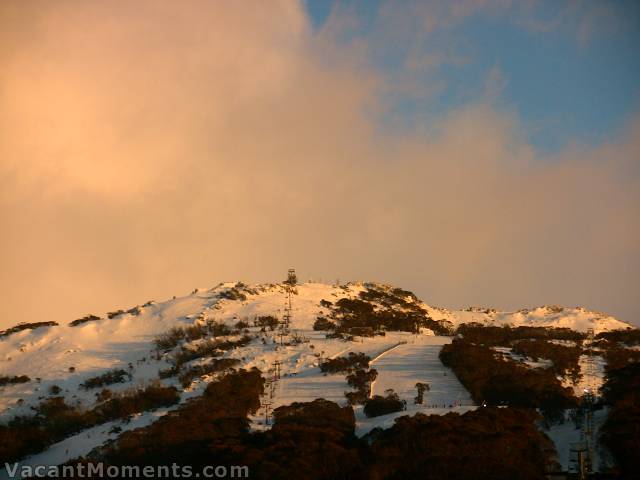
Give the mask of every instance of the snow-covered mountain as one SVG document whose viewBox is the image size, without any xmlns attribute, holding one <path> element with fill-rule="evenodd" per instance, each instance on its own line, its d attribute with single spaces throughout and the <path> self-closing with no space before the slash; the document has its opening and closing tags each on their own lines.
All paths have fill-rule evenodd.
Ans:
<svg viewBox="0 0 640 480">
<path fill-rule="evenodd" d="M 160 302 L 151 301 L 123 312 L 118 310 L 101 316 L 88 316 L 83 320 L 57 325 L 36 326 L 0 337 L 0 375 L 25 375 L 45 381 L 66 381 L 74 388 L 82 381 L 82 372 L 93 372 L 140 361 L 153 347 L 153 338 L 175 326 L 185 326 L 213 320 L 232 325 L 241 320 L 250 322 L 256 317 L 269 315 L 281 318 L 285 308 L 286 290 L 282 284 L 270 284 L 251 286 L 240 283 L 222 283 L 211 289 L 197 289 L 188 295 Z M 454 328 L 463 323 L 476 322 L 487 325 L 562 327 L 584 332 L 591 327 L 596 332 L 624 329 L 632 326 L 611 316 L 577 307 L 569 308 L 546 306 L 509 312 L 474 307 L 464 310 L 450 310 L 429 305 L 418 299 L 409 292 L 384 285 L 369 283 L 353 283 L 341 286 L 318 283 L 305 283 L 297 286 L 294 297 L 291 329 L 303 332 L 311 331 L 316 318 L 330 312 L 320 303 L 324 300 L 333 303 L 342 298 L 359 298 L 360 293 L 371 289 L 393 292 L 409 304 L 422 309 L 431 319 L 447 322 Z M 4 409 L 29 392 L 29 386 L 2 392 L 0 396 L 0 408 Z M 137 368 L 139 380 L 157 377 L 157 369 Z M 391 305 L 391 308 L 402 309 L 403 305 Z"/>
<path fill-rule="evenodd" d="M 418 336 L 408 332 L 394 332 L 350 342 L 326 337 L 326 332 L 314 331 L 313 326 L 318 317 L 332 318 L 333 308 L 340 299 L 351 299 L 371 304 L 374 310 L 416 311 L 453 331 L 460 324 L 471 322 L 492 325 L 562 327 L 584 332 L 591 328 L 596 332 L 632 327 L 610 316 L 580 308 L 545 307 L 508 312 L 485 309 L 449 310 L 426 304 L 410 292 L 390 286 L 372 283 L 351 283 L 343 286 L 318 283 L 297 284 L 293 295 L 289 341 L 283 346 L 276 333 L 253 326 L 256 318 L 269 316 L 283 319 L 288 291 L 284 284 L 247 285 L 242 283 L 224 283 L 210 289 L 196 289 L 191 294 L 160 302 L 151 301 L 129 309 L 88 316 L 65 324 L 44 323 L 19 326 L 0 333 L 0 377 L 27 376 L 29 381 L 12 383 L 0 388 L 0 420 L 31 413 L 30 408 L 52 395 L 52 390 L 74 405 L 90 408 L 97 404 L 96 390 L 81 388 L 84 381 L 112 369 L 124 369 L 129 381 L 108 386 L 115 393 L 157 381 L 162 371 L 172 367 L 171 353 L 158 348 L 153 340 L 173 328 L 214 323 L 227 325 L 236 332 L 226 336 L 231 340 L 250 334 L 248 344 L 224 352 L 224 357 L 238 360 L 238 365 L 245 368 L 258 367 L 263 373 L 272 370 L 275 361 L 279 362 L 282 376 L 271 408 L 297 401 L 310 401 L 321 397 L 344 404 L 345 376 L 323 375 L 317 367 L 322 358 L 332 358 L 351 352 L 364 352 L 380 374 L 372 386 L 372 395 L 393 388 L 402 398 L 413 399 L 416 381 L 427 381 L 431 384 L 430 405 L 409 405 L 408 412 L 429 407 L 429 414 L 445 413 L 455 406 L 463 411 L 474 407 L 468 393 L 451 372 L 439 362 L 438 353 L 442 345 L 451 341 L 451 337 L 435 336 L 426 328 Z M 33 458 L 32 462 L 62 463 L 74 455 L 82 455 L 115 435 L 112 422 L 66 440 Z M 391 425 L 396 415 L 368 419 L 356 409 L 357 427 L 360 434 L 376 426 Z M 206 374 L 180 390 L 180 403 L 200 394 L 208 381 Z M 132 421 L 118 427 L 119 431 L 146 425 L 169 409 L 142 413 Z M 163 384 L 180 386 L 177 379 L 164 377 Z M 259 416 L 254 419 L 254 428 L 260 428 Z"/>
<path fill-rule="evenodd" d="M 196 289 L 191 294 L 160 302 L 151 301 L 124 311 L 118 310 L 99 316 L 89 316 L 68 324 L 36 326 L 0 337 L 0 375 L 26 375 L 32 378 L 51 379 L 65 379 L 81 372 L 105 369 L 115 364 L 137 360 L 137 355 L 149 351 L 154 337 L 176 326 L 183 326 L 214 320 L 232 325 L 240 320 L 251 321 L 258 316 L 283 316 L 286 299 L 286 290 L 282 284 L 268 284 L 251 286 L 240 283 L 222 283 L 211 289 Z M 606 314 L 591 311 L 581 307 L 569 308 L 550 306 L 506 312 L 488 308 L 471 307 L 465 310 L 450 310 L 429 305 L 408 292 L 389 286 L 371 283 L 352 283 L 341 286 L 318 283 L 304 283 L 296 287 L 293 303 L 292 329 L 302 331 L 311 330 L 317 317 L 327 314 L 329 310 L 320 303 L 324 300 L 334 303 L 341 298 L 359 298 L 360 293 L 372 289 L 394 292 L 404 301 L 421 309 L 434 320 L 449 322 L 454 328 L 463 323 L 475 322 L 487 325 L 529 326 L 567 328 L 583 332 L 592 327 L 596 333 L 632 327 L 630 325 Z M 391 305 L 391 308 L 403 309 L 403 305 Z"/>
</svg>

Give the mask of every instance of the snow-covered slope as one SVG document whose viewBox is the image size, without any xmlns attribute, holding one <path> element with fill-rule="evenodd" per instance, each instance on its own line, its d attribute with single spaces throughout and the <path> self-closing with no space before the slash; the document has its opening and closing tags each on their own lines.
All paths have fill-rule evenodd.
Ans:
<svg viewBox="0 0 640 480">
<path fill-rule="evenodd" d="M 287 341 L 283 342 L 277 331 L 262 331 L 253 321 L 262 315 L 283 319 L 288 292 L 283 284 L 247 285 L 240 283 L 224 283 L 210 289 L 196 289 L 191 294 L 161 302 L 148 302 L 141 306 L 58 325 L 37 325 L 0 336 L 0 377 L 28 376 L 30 381 L 0 386 L 0 420 L 33 413 L 31 408 L 53 394 L 64 396 L 67 403 L 89 408 L 97 405 L 96 390 L 79 388 L 84 381 L 115 368 L 127 370 L 129 381 L 108 386 L 112 392 L 120 392 L 158 380 L 161 371 L 172 367 L 170 353 L 158 351 L 153 339 L 173 328 L 214 323 L 244 329 L 253 338 L 247 345 L 225 351 L 222 357 L 236 359 L 243 368 L 257 367 L 268 377 L 273 376 L 275 363 L 279 364 L 281 378 L 269 400 L 272 409 L 296 401 L 310 401 L 320 397 L 346 404 L 344 392 L 351 390 L 343 374 L 324 375 L 318 367 L 322 358 L 332 358 L 352 352 L 362 352 L 370 356 L 379 376 L 372 386 L 372 396 L 393 388 L 408 405 L 407 412 L 372 418 L 364 417 L 361 406 L 356 408 L 357 430 L 361 435 L 377 426 L 391 425 L 395 416 L 420 411 L 432 414 L 441 414 L 454 410 L 462 412 L 474 407 L 468 394 L 452 372 L 440 363 L 438 355 L 442 345 L 451 341 L 451 337 L 437 337 L 427 329 L 416 335 L 406 332 L 388 332 L 383 336 L 357 338 L 347 342 L 337 338 L 326 338 L 326 332 L 314 331 L 313 324 L 320 317 L 332 318 L 337 300 L 346 298 L 369 302 L 373 308 L 418 313 L 440 322 L 451 330 L 463 323 L 474 322 L 491 325 L 563 327 L 583 331 L 592 328 L 597 332 L 631 327 L 613 317 L 579 308 L 544 307 L 510 312 L 474 308 L 462 311 L 453 311 L 426 304 L 409 292 L 391 286 L 369 283 L 354 283 L 341 286 L 307 282 L 297 286 L 292 299 L 292 318 Z M 65 440 L 30 458 L 31 463 L 57 463 L 81 454 L 114 436 L 111 429 L 118 421 L 91 428 L 92 442 L 85 440 L 86 431 Z M 178 386 L 181 402 L 201 393 L 212 376 L 198 377 L 185 389 L 174 375 L 160 380 L 165 386 Z M 149 423 L 174 407 L 144 413 L 120 427 L 124 430 Z M 423 405 L 413 405 L 416 382 L 427 382 L 432 386 Z M 253 418 L 253 428 L 265 428 L 263 410 Z M 207 361 L 195 358 L 189 365 Z"/>
<path fill-rule="evenodd" d="M 249 286 L 243 284 L 225 283 L 210 289 L 197 289 L 189 295 L 157 303 L 149 302 L 126 313 L 83 323 L 77 326 L 62 325 L 28 329 L 0 338 L 0 376 L 26 375 L 33 380 L 27 383 L 7 386 L 0 390 L 0 414 L 10 407 L 14 412 L 24 410 L 54 384 L 71 393 L 75 401 L 89 403 L 93 402 L 92 394 L 78 389 L 79 384 L 89 377 L 114 367 L 128 368 L 133 371 L 134 382 L 141 383 L 158 377 L 158 371 L 169 366 L 166 362 L 153 359 L 153 338 L 175 326 L 183 326 L 213 320 L 232 325 L 241 320 L 251 322 L 256 316 L 271 315 L 282 318 L 286 300 L 286 289 L 280 284 Z M 477 322 L 488 325 L 564 327 L 582 331 L 592 328 L 597 332 L 623 328 L 631 326 L 610 316 L 580 308 L 545 307 L 509 312 L 473 308 L 462 311 L 453 311 L 431 306 L 399 289 L 397 294 L 407 302 L 423 309 L 432 319 L 450 322 L 454 327 L 466 322 Z M 309 333 L 317 317 L 331 312 L 320 304 L 323 299 L 334 303 L 341 298 L 357 298 L 360 293 L 370 289 L 393 291 L 393 287 L 375 284 L 356 283 L 340 286 L 317 283 L 306 283 L 297 286 L 297 292 L 294 296 L 292 330 Z M 328 353 L 345 345 L 339 341 L 329 341 L 325 347 Z M 15 406 L 19 399 L 25 400 L 22 408 Z M 403 308 L 392 304 L 391 308 Z"/>
<path fill-rule="evenodd" d="M 595 334 L 606 331 L 629 328 L 633 326 L 606 314 L 589 310 L 582 307 L 569 308 L 558 306 L 543 306 L 531 309 L 522 309 L 512 312 L 499 311 L 489 308 L 470 307 L 464 310 L 452 311 L 445 309 L 426 306 L 430 316 L 436 320 L 446 320 L 452 322 L 455 327 L 463 323 L 477 322 L 484 325 L 497 326 L 510 326 L 515 327 L 520 326 L 566 328 L 582 332 L 592 328 Z"/>
</svg>

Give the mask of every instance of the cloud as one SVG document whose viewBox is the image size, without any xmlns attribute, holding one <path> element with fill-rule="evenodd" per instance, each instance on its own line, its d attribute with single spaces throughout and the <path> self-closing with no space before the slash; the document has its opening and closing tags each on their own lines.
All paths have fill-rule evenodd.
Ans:
<svg viewBox="0 0 640 480">
<path fill-rule="evenodd" d="M 485 79 L 485 97 L 489 100 L 495 100 L 500 97 L 500 96 L 508 84 L 508 81 L 499 65 L 494 65 L 487 73 Z"/>
<path fill-rule="evenodd" d="M 5 67 L 0 74 L 0 212 L 3 228 L 0 245 L 1 326 L 27 320 L 70 320 L 80 315 L 167 297 L 224 280 L 273 281 L 294 265 L 304 277 L 391 281 L 419 293 L 426 301 L 451 307 L 480 302 L 506 308 L 545 303 L 583 304 L 633 320 L 638 313 L 632 286 L 637 285 L 639 225 L 638 121 L 609 143 L 592 149 L 577 145 L 551 158 L 541 158 L 530 145 L 517 117 L 480 98 L 421 126 L 389 131 L 381 127 L 388 94 L 394 91 L 393 78 L 370 62 L 371 46 L 363 37 L 346 44 L 338 37 L 340 17 L 333 15 L 321 32 L 313 32 L 299 2 L 254 2 L 251 9 L 235 2 L 146 2 L 113 5 L 102 2 L 3 2 L 0 11 L 0 59 Z"/>
</svg>

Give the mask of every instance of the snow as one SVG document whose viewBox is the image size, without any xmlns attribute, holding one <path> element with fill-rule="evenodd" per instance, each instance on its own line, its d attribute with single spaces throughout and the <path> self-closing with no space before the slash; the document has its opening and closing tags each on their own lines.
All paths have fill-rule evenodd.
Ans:
<svg viewBox="0 0 640 480">
<path fill-rule="evenodd" d="M 548 359 L 540 358 L 536 361 L 529 357 L 517 354 L 513 352 L 511 347 L 492 347 L 493 350 L 512 360 L 526 365 L 531 368 L 540 368 L 545 369 L 551 367 L 554 363 Z"/>
<path fill-rule="evenodd" d="M 392 389 L 401 399 L 406 401 L 407 410 L 377 417 L 367 418 L 360 407 L 356 408 L 356 435 L 363 435 L 377 427 L 387 428 L 393 425 L 396 418 L 417 413 L 443 415 L 451 412 L 464 413 L 477 408 L 466 390 L 458 380 L 453 372 L 441 363 L 438 356 L 443 345 L 451 342 L 451 337 L 399 334 L 400 338 L 405 337 L 406 343 L 401 343 L 382 354 L 371 362 L 371 367 L 378 371 L 378 377 L 372 385 L 371 395 L 384 395 L 387 390 Z M 419 382 L 429 384 L 430 388 L 424 395 L 424 403 L 420 405 L 413 403 L 417 393 L 415 384 Z"/>
<path fill-rule="evenodd" d="M 33 455 L 20 460 L 20 466 L 59 465 L 73 459 L 87 454 L 95 448 L 104 444 L 108 441 L 117 438 L 119 434 L 111 431 L 114 427 L 119 427 L 122 432 L 144 427 L 149 425 L 162 416 L 166 414 L 168 410 L 164 409 L 140 414 L 136 416 L 127 423 L 120 421 L 108 422 L 92 428 L 87 429 L 78 434 L 52 445 L 42 453 Z M 10 477 L 3 465 L 0 471 L 0 480 L 5 480 L 11 478 L 21 478 L 20 476 Z"/>
<path fill-rule="evenodd" d="M 570 444 L 581 442 L 581 430 L 576 428 L 574 423 L 568 419 L 562 424 L 553 426 L 544 432 L 554 443 L 557 453 L 557 459 L 561 466 L 561 469 L 566 471 L 569 467 L 569 456 Z M 603 471 L 609 462 L 607 454 L 603 452 L 601 448 L 594 448 L 594 461 L 594 471 Z M 598 438 L 600 428 L 605 421 L 608 413 L 606 409 L 602 409 L 594 412 L 593 420 L 594 430 L 593 438 Z"/>
<path fill-rule="evenodd" d="M 588 355 L 581 355 L 579 361 L 580 370 L 582 375 L 575 385 L 567 378 L 563 378 L 563 386 L 573 388 L 575 396 L 582 396 L 587 391 L 592 392 L 597 395 L 601 387 L 602 387 L 605 376 L 605 369 L 606 363 L 603 357 L 595 355 L 590 362 Z"/>
<path fill-rule="evenodd" d="M 281 361 L 281 378 L 277 381 L 273 398 L 269 397 L 270 404 L 270 410 L 296 402 L 308 402 L 320 398 L 333 401 L 343 406 L 347 404 L 345 393 L 352 390 L 346 380 L 345 374 L 324 374 L 319 367 L 319 358 L 313 350 L 322 352 L 324 358 L 335 358 L 339 356 L 346 356 L 349 352 L 364 353 L 370 357 L 375 358 L 395 347 L 404 339 L 403 334 L 394 332 L 386 335 L 369 338 L 363 338 L 358 342 L 346 342 L 324 339 L 324 333 L 310 331 L 306 332 L 311 340 L 309 344 L 303 344 L 296 347 L 281 347 L 271 353 L 265 352 L 258 352 L 258 356 L 247 364 L 252 366 L 259 362 L 263 367 L 263 371 L 268 372 L 275 360 Z M 264 422 L 264 409 L 252 417 L 254 428 L 261 429 Z M 314 345 L 314 349 L 310 349 L 310 345 Z M 267 376 L 272 379 L 272 373 Z"/>
<path fill-rule="evenodd" d="M 447 320 L 455 326 L 465 323 L 474 322 L 490 326 L 510 326 L 515 327 L 520 326 L 566 328 L 581 332 L 586 332 L 592 327 L 595 334 L 605 331 L 628 328 L 632 326 L 606 314 L 598 312 L 591 311 L 581 307 L 569 308 L 553 306 L 544 306 L 535 308 L 531 310 L 525 309 L 512 312 L 503 312 L 490 309 L 479 309 L 475 308 L 464 310 L 451 311 L 437 308 L 424 304 L 434 320 Z"/>
<path fill-rule="evenodd" d="M 173 327 L 191 325 L 208 320 L 220 321 L 232 326 L 240 320 L 251 322 L 256 316 L 271 315 L 281 318 L 284 312 L 286 291 L 283 285 L 273 284 L 250 286 L 224 282 L 211 289 L 197 289 L 191 294 L 157 303 L 149 302 L 139 308 L 139 314 L 128 313 L 72 327 L 65 325 L 22 331 L 0 339 L 0 375 L 29 375 L 31 382 L 0 387 L 0 421 L 21 414 L 31 414 L 30 408 L 45 399 L 52 384 L 59 386 L 66 401 L 88 408 L 96 404 L 95 391 L 85 391 L 78 386 L 87 379 L 113 368 L 122 368 L 132 373 L 132 381 L 108 386 L 115 392 L 145 385 L 158 377 L 158 372 L 170 366 L 165 357 L 157 357 L 152 339 Z M 363 352 L 373 359 L 371 367 L 380 372 L 372 388 L 372 394 L 383 394 L 386 389 L 394 389 L 407 403 L 407 411 L 370 419 L 365 418 L 360 407 L 356 409 L 357 433 L 362 434 L 377 426 L 388 426 L 399 416 L 417 413 L 442 414 L 452 411 L 463 412 L 474 408 L 468 394 L 453 374 L 440 363 L 437 354 L 450 337 L 440 337 L 427 330 L 418 335 L 396 332 L 352 342 L 325 338 L 325 332 L 315 332 L 312 327 L 317 317 L 327 315 L 328 310 L 319 304 L 324 299 L 334 303 L 341 298 L 355 298 L 370 285 L 361 283 L 338 286 L 311 282 L 297 286 L 293 301 L 292 332 L 302 338 L 302 343 L 281 345 L 275 332 L 260 333 L 257 328 L 251 328 L 249 333 L 257 338 L 245 347 L 228 351 L 225 356 L 239 359 L 243 368 L 257 367 L 268 377 L 272 377 L 274 361 L 281 363 L 281 378 L 277 383 L 271 409 L 294 402 L 310 401 L 320 397 L 346 405 L 344 393 L 351 390 L 343 375 L 323 375 L 319 368 L 320 358 L 332 358 L 352 352 Z M 515 312 L 498 312 L 492 309 L 448 310 L 416 301 L 432 318 L 446 320 L 456 326 L 464 322 L 477 322 L 489 325 L 524 325 L 565 327 L 583 331 L 593 327 L 596 332 L 629 326 L 612 317 L 580 308 L 543 307 Z M 69 449 L 71 457 L 81 455 L 113 437 L 109 432 L 115 422 L 110 422 L 69 438 L 26 460 L 53 464 L 68 460 L 61 453 Z M 163 411 L 143 413 L 121 428 L 146 425 L 161 416 Z M 195 381 L 182 394 L 182 399 L 199 394 L 213 377 L 206 377 Z M 425 393 L 425 405 L 413 405 L 417 382 L 430 383 L 431 390 Z M 219 294 L 234 287 L 246 296 L 246 301 L 223 299 Z M 254 418 L 254 428 L 265 428 L 262 410 Z M 176 385 L 175 378 L 162 383 Z"/>
<path fill-rule="evenodd" d="M 407 401 L 407 405 L 412 405 L 417 392 L 415 386 L 417 382 L 427 383 L 431 386 L 429 391 L 425 393 L 425 409 L 429 405 L 448 405 L 456 403 L 461 403 L 465 405 L 472 405 L 473 403 L 468 393 L 451 370 L 443 365 L 438 358 L 439 353 L 443 345 L 451 342 L 451 337 L 405 335 L 408 339 L 407 343 L 399 345 L 373 361 L 371 366 L 378 371 L 378 376 L 372 387 L 372 395 L 384 395 L 387 389 L 392 389 L 398 394 L 400 398 Z"/>
</svg>

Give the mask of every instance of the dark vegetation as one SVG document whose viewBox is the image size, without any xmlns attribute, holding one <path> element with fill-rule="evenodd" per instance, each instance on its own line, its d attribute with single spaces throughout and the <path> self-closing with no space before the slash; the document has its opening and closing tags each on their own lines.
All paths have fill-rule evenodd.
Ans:
<svg viewBox="0 0 640 480">
<path fill-rule="evenodd" d="M 129 373 L 123 369 L 112 369 L 98 376 L 89 378 L 82 383 L 80 387 L 87 390 L 117 383 L 123 383 L 131 379 Z"/>
<path fill-rule="evenodd" d="M 586 335 L 567 328 L 558 328 L 536 327 L 520 326 L 515 328 L 507 326 L 487 326 L 476 323 L 467 323 L 459 326 L 456 331 L 457 335 L 463 336 L 466 341 L 491 346 L 511 346 L 514 341 L 521 340 L 566 340 L 573 341 L 580 344 Z"/>
<path fill-rule="evenodd" d="M 48 392 L 51 395 L 55 396 L 59 395 L 62 391 L 62 390 L 59 386 L 54 384 L 49 387 Z"/>
<path fill-rule="evenodd" d="M 52 321 L 46 322 L 21 323 L 5 330 L 0 331 L 0 338 L 3 338 L 15 333 L 28 329 L 35 329 L 44 327 L 55 326 L 60 325 L 56 322 Z"/>
<path fill-rule="evenodd" d="M 320 302 L 320 306 L 326 308 L 332 308 L 330 307 L 334 304 L 332 302 L 324 299 L 323 298 Z"/>
<path fill-rule="evenodd" d="M 1 387 L 12 384 L 17 384 L 26 383 L 30 381 L 29 377 L 25 375 L 21 375 L 19 376 L 11 376 L 13 377 L 5 376 L 0 376 L 0 387 Z"/>
<path fill-rule="evenodd" d="M 121 309 L 117 310 L 110 312 L 107 313 L 107 317 L 110 319 L 112 319 L 125 313 L 125 311 Z"/>
<path fill-rule="evenodd" d="M 236 359 L 226 358 L 221 359 L 213 359 L 208 363 L 200 365 L 192 366 L 182 371 L 179 376 L 179 380 L 184 388 L 190 385 L 194 378 L 224 371 L 232 368 L 238 365 L 240 361 Z"/>
<path fill-rule="evenodd" d="M 430 318 L 425 310 L 419 305 L 416 297 L 413 293 L 399 289 L 394 289 L 368 284 L 367 289 L 359 293 L 359 298 L 342 298 L 333 303 L 323 300 L 320 305 L 331 310 L 328 317 L 319 317 L 314 325 L 314 330 L 332 330 L 331 338 L 341 338 L 349 340 L 349 335 L 366 336 L 372 336 L 384 331 L 397 331 L 418 332 L 421 327 L 431 328 L 438 335 L 448 335 L 452 333 L 451 325 L 445 321 L 436 321 Z"/>
<path fill-rule="evenodd" d="M 81 318 L 73 321 L 69 323 L 69 326 L 73 327 L 84 324 L 85 323 L 94 321 L 101 320 L 101 317 L 91 314 Z"/>
<path fill-rule="evenodd" d="M 333 330 L 336 328 L 336 324 L 324 317 L 317 317 L 317 318 L 313 325 L 313 329 L 316 331 L 328 331 Z"/>
<path fill-rule="evenodd" d="M 152 304 L 151 300 L 150 302 L 148 302 L 141 307 L 142 306 L 136 306 L 129 309 L 124 312 L 135 316 L 136 316 L 140 314 L 142 312 L 142 308 L 146 306 L 148 306 Z"/>
<path fill-rule="evenodd" d="M 417 395 L 414 399 L 414 404 L 423 404 L 424 402 L 424 394 L 430 390 L 430 386 L 428 383 L 424 383 L 418 382 L 416 385 Z"/>
<path fill-rule="evenodd" d="M 153 384 L 141 390 L 137 390 L 131 393 L 117 394 L 110 395 L 108 400 L 95 408 L 93 412 L 99 419 L 98 423 L 102 423 L 108 419 L 126 418 L 134 413 L 141 412 L 161 407 L 167 407 L 175 404 L 179 401 L 180 397 L 179 393 L 175 387 L 164 387 L 159 384 Z"/>
<path fill-rule="evenodd" d="M 437 334 L 446 335 L 452 333 L 443 322 L 437 322 L 428 317 L 424 311 L 417 306 L 408 311 L 384 308 L 377 311 L 369 300 L 342 298 L 335 303 L 331 316 L 337 323 L 335 330 L 339 333 L 350 333 L 355 329 L 367 328 L 376 331 L 380 330 L 417 332 L 422 327 L 431 328 Z"/>
<path fill-rule="evenodd" d="M 386 390 L 385 396 L 375 395 L 364 402 L 363 412 L 368 417 L 374 417 L 388 414 L 400 411 L 406 410 L 406 402 L 400 399 L 397 393 L 392 390 Z"/>
<path fill-rule="evenodd" d="M 561 377 L 568 376 L 575 384 L 581 376 L 579 362 L 580 357 L 583 352 L 581 345 L 584 338 L 584 334 L 564 328 L 529 327 L 523 326 L 514 328 L 507 326 L 499 327 L 482 325 L 475 323 L 461 324 L 455 332 L 467 343 L 472 343 L 486 347 L 493 346 L 510 347 L 513 353 L 528 357 L 536 361 L 541 358 L 552 361 L 552 366 L 548 368 L 553 374 Z M 576 342 L 576 346 L 568 346 L 554 343 L 550 340 L 559 340 Z"/>
<path fill-rule="evenodd" d="M 254 322 L 255 326 L 264 328 L 268 328 L 272 331 L 278 326 L 279 320 L 273 316 L 270 315 L 266 316 L 258 316 Z"/>
<path fill-rule="evenodd" d="M 203 365 L 194 366 L 183 368 L 184 365 L 196 359 L 220 357 L 226 351 L 236 348 L 245 346 L 252 341 L 252 336 L 245 335 L 236 340 L 217 338 L 240 333 L 240 328 L 249 325 L 243 322 L 238 322 L 236 329 L 232 330 L 223 323 L 209 321 L 203 324 L 199 324 L 183 327 L 175 327 L 155 338 L 154 342 L 157 349 L 168 352 L 181 345 L 179 349 L 169 358 L 173 365 L 169 368 L 159 371 L 159 377 L 164 379 L 178 375 L 181 383 L 186 387 L 194 378 L 204 375 L 223 371 L 237 364 L 238 360 L 228 359 L 218 359 Z M 195 342 L 186 344 L 180 345 L 184 342 Z"/>
<path fill-rule="evenodd" d="M 84 410 L 66 403 L 63 397 L 51 397 L 34 408 L 35 414 L 31 416 L 17 416 L 6 424 L 0 425 L 0 462 L 13 462 L 26 455 L 39 452 L 48 446 L 83 430 L 108 421 L 127 418 L 134 413 L 172 405 L 178 402 L 179 395 L 175 387 L 163 387 L 159 385 L 150 385 L 144 389 L 136 390 L 117 395 L 102 395 L 107 400 L 91 410 Z"/>
<path fill-rule="evenodd" d="M 577 400 L 574 396 L 572 389 L 563 387 L 551 369 L 531 369 L 512 361 L 501 358 L 489 347 L 472 343 L 465 338 L 457 338 L 450 344 L 443 347 L 440 354 L 441 361 L 455 372 L 457 377 L 469 392 L 476 403 L 484 402 L 488 405 L 506 405 L 518 407 L 540 408 L 549 423 L 559 421 L 563 416 L 564 409 L 577 407 Z"/>
<path fill-rule="evenodd" d="M 320 366 L 321 371 L 325 373 L 349 373 L 355 370 L 368 369 L 371 358 L 363 353 L 359 353 L 349 352 L 348 357 L 338 357 L 334 359 L 326 359 Z"/>
<path fill-rule="evenodd" d="M 630 363 L 636 362 L 640 362 L 640 351 L 621 347 L 619 345 L 608 342 L 603 349 L 603 353 L 606 363 L 606 371 L 619 369 Z"/>
<path fill-rule="evenodd" d="M 194 399 L 147 427 L 124 433 L 113 443 L 91 453 L 91 461 L 104 461 L 106 465 L 192 465 L 195 470 L 205 465 L 247 465 L 251 479 L 388 479 L 427 478 L 435 480 L 478 479 L 543 479 L 553 448 L 549 441 L 535 428 L 536 413 L 521 410 L 484 408 L 464 415 L 429 416 L 401 417 L 390 430 L 376 430 L 361 440 L 354 435 L 355 419 L 353 410 L 322 399 L 307 403 L 296 403 L 276 409 L 273 413 L 275 423 L 270 430 L 251 434 L 246 415 L 257 410 L 264 382 L 257 370 L 247 371 L 240 370 L 210 384 L 203 396 Z"/>
<path fill-rule="evenodd" d="M 606 380 L 602 389 L 604 400 L 610 407 L 607 419 L 600 431 L 600 439 L 613 455 L 616 461 L 618 473 L 623 478 L 635 478 L 640 470 L 640 422 L 640 361 L 634 361 L 607 369 Z"/>
<path fill-rule="evenodd" d="M 347 383 L 356 390 L 352 392 L 345 392 L 345 396 L 351 405 L 362 404 L 366 402 L 371 392 L 371 383 L 376 379 L 378 374 L 377 370 L 373 369 L 366 370 L 362 369 L 358 369 L 346 376 Z"/>
<path fill-rule="evenodd" d="M 634 329 L 630 328 L 625 330 L 615 330 L 606 332 L 602 332 L 596 335 L 596 338 L 606 340 L 612 342 L 624 344 L 630 346 L 636 345 L 640 345 L 640 329 Z"/>
<path fill-rule="evenodd" d="M 208 385 L 203 395 L 195 398 L 166 415 L 148 427 L 126 432 L 119 437 L 115 442 L 98 453 L 108 464 L 121 465 L 170 465 L 174 462 L 184 465 L 200 466 L 205 465 L 243 465 L 236 462 L 238 453 L 243 449 L 243 444 L 248 436 L 247 413 L 257 411 L 260 405 L 259 396 L 262 392 L 264 382 L 259 371 L 254 369 L 250 371 L 241 371 L 229 374 Z"/>
<path fill-rule="evenodd" d="M 248 437 L 244 452 L 240 455 L 239 460 L 250 467 L 251 478 L 264 479 L 301 479 L 310 480 L 333 479 L 351 479 L 355 480 L 367 478 L 366 453 L 367 446 L 354 435 L 355 417 L 351 407 L 340 408 L 336 403 L 321 399 L 306 403 L 296 403 L 278 408 L 274 412 L 275 425 L 268 431 Z"/>
<path fill-rule="evenodd" d="M 167 351 L 173 349 L 183 341 L 189 342 L 211 336 L 225 336 L 238 332 L 232 330 L 223 323 L 209 321 L 209 322 L 182 327 L 173 327 L 168 331 L 156 337 L 154 341 L 157 349 Z"/>
<path fill-rule="evenodd" d="M 173 360 L 176 367 L 179 368 L 184 364 L 195 359 L 206 357 L 217 357 L 222 355 L 224 351 L 230 350 L 234 348 L 242 347 L 247 345 L 252 341 L 252 337 L 246 335 L 237 340 L 223 340 L 207 339 L 195 345 L 191 345 L 183 346 L 175 355 Z"/>
<path fill-rule="evenodd" d="M 249 326 L 250 326 L 248 322 L 243 320 L 239 320 L 235 325 L 235 328 L 239 330 L 243 330 L 249 328 Z"/>
<path fill-rule="evenodd" d="M 78 327 L 76 326 L 81 325 L 84 323 L 90 322 L 94 322 L 97 320 L 102 320 L 101 318 L 96 315 L 89 314 L 72 322 L 69 322 L 69 326 L 72 327 Z"/>
<path fill-rule="evenodd" d="M 412 417 L 405 416 L 397 419 L 394 426 L 386 430 L 377 429 L 369 434 L 370 450 L 369 479 L 394 479 L 425 478 L 432 480 L 477 479 L 512 480 L 545 479 L 545 471 L 555 468 L 552 463 L 553 444 L 535 427 L 536 413 L 528 410 L 483 408 L 460 415 L 452 413 L 442 416 L 417 414 Z"/>
<path fill-rule="evenodd" d="M 235 301 L 244 301 L 247 299 L 246 295 L 239 289 L 242 288 L 237 286 L 222 291 L 218 293 L 219 298 L 224 299 Z"/>
<path fill-rule="evenodd" d="M 550 359 L 553 364 L 551 368 L 555 375 L 562 376 L 569 376 L 575 384 L 581 376 L 580 369 L 579 360 L 582 353 L 582 348 L 577 346 L 567 346 L 555 344 L 545 340 L 540 339 L 532 340 L 526 339 L 515 342 L 513 346 L 512 351 L 517 354 L 529 357 L 536 361 L 540 358 Z"/>
</svg>

